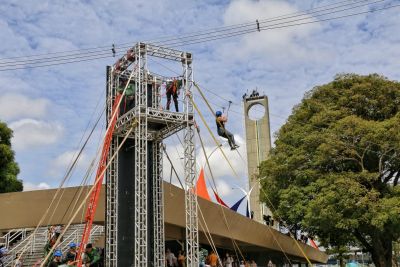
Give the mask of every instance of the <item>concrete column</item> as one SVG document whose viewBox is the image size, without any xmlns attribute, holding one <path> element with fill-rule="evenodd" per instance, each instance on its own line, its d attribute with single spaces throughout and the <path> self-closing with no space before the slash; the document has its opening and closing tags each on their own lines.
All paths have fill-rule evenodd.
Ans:
<svg viewBox="0 0 400 267">
<path fill-rule="evenodd" d="M 260 203 L 260 185 L 257 179 L 259 172 L 258 168 L 260 163 L 268 158 L 271 147 L 271 139 L 270 130 L 269 113 L 268 100 L 267 96 L 253 96 L 244 98 L 245 130 L 246 128 L 247 159 L 248 163 L 249 188 L 254 188 L 251 193 L 250 198 L 250 207 L 254 214 L 253 219 L 263 224 L 263 215 L 271 215 L 271 213 L 264 204 Z"/>
</svg>

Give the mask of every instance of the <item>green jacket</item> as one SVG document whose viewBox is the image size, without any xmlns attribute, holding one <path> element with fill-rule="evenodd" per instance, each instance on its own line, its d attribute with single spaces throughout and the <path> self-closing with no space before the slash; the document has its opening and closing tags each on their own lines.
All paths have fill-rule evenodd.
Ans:
<svg viewBox="0 0 400 267">
<path fill-rule="evenodd" d="M 98 252 L 97 248 L 92 248 L 92 251 L 90 252 L 91 253 L 85 252 L 87 258 L 87 262 L 85 263 L 89 263 L 92 264 L 97 263 L 99 262 L 101 258 L 100 257 L 99 250 Z"/>
<path fill-rule="evenodd" d="M 133 96 L 135 93 L 136 89 L 136 85 L 134 84 L 129 84 L 126 89 L 125 91 L 125 95 L 128 96 Z M 122 93 L 125 87 L 126 86 L 121 86 L 123 87 L 119 87 L 118 90 L 119 93 Z"/>
</svg>

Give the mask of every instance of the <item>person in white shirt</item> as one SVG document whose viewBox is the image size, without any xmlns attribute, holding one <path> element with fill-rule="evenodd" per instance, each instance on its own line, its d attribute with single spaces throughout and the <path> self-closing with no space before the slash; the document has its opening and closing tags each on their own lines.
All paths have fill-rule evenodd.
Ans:
<svg viewBox="0 0 400 267">
<path fill-rule="evenodd" d="M 20 254 L 16 254 L 14 263 L 14 267 L 22 267 L 23 265 L 22 258 L 20 258 Z"/>
<path fill-rule="evenodd" d="M 230 253 L 226 253 L 226 256 L 224 264 L 225 267 L 232 267 L 233 259 L 229 254 Z"/>
</svg>

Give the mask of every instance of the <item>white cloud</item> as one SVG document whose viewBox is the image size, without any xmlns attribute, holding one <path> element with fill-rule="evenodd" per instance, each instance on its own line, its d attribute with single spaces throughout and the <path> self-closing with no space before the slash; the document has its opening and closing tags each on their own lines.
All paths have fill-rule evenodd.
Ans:
<svg viewBox="0 0 400 267">
<path fill-rule="evenodd" d="M 223 180 L 217 180 L 216 182 L 217 186 L 217 190 L 220 197 L 222 198 L 232 194 L 233 192 L 232 186 Z M 212 190 L 209 191 L 212 192 Z"/>
<path fill-rule="evenodd" d="M 392 34 L 397 31 L 400 14 L 396 8 L 382 12 L 318 24 L 266 31 L 245 36 L 178 48 L 193 52 L 195 60 L 195 79 L 200 85 L 212 90 L 217 94 L 238 104 L 244 91 L 257 87 L 268 94 L 270 101 L 271 125 L 275 131 L 283 124 L 295 104 L 299 103 L 305 91 L 316 85 L 329 82 L 336 73 L 347 71 L 359 73 L 378 72 L 399 80 L 398 66 L 400 35 Z M 20 2 L 5 1 L 0 7 L 0 35 L 5 36 L 0 49 L 3 58 L 99 46 L 105 46 L 104 50 L 111 54 L 110 48 L 112 43 L 124 43 L 156 38 L 161 35 L 176 36 L 218 26 L 251 21 L 267 18 L 321 6 L 328 1 L 285 1 L 271 0 L 193 1 L 157 0 L 140 3 L 124 0 L 117 5 L 108 0 L 62 3 L 43 1 L 39 4 L 28 1 Z M 105 65 L 113 63 L 115 59 L 109 58 L 102 60 L 0 73 L 0 95 L 17 94 L 51 99 L 46 111 L 46 120 L 61 122 L 65 129 L 62 142 L 46 148 L 46 153 L 41 153 L 41 146 L 29 146 L 30 150 L 15 154 L 27 180 L 33 181 L 39 177 L 44 178 L 48 173 L 48 166 L 56 165 L 54 156 L 74 149 L 73 144 L 77 143 L 79 133 L 85 128 L 99 95 L 104 98 Z M 230 184 L 244 185 L 247 166 L 236 153 L 224 148 L 233 165 L 243 179 L 242 183 L 236 179 L 218 150 L 211 159 L 217 180 L 221 179 Z M 50 126 L 58 124 L 42 122 L 40 115 L 11 115 L 14 121 L 26 117 L 37 119 L 41 127 L 39 143 L 55 142 L 54 137 L 59 137 Z M 35 130 L 31 132 L 21 126 L 15 139 L 23 148 L 37 136 L 37 127 L 29 124 Z M 233 113 L 227 129 L 236 134 L 243 135 L 242 117 Z M 183 167 L 174 146 L 170 144 L 168 151 L 183 180 Z M 226 107 L 228 102 L 204 92 L 214 108 Z M 169 180 L 169 163 L 164 159 L 164 178 Z M 208 153 L 214 148 L 213 140 L 205 140 Z M 178 5 L 180 9 L 165 13 L 166 7 Z M 58 169 L 65 165 L 65 159 L 58 158 Z M 39 162 L 47 168 L 38 169 L 31 167 Z M 205 114 L 209 123 L 213 123 L 213 116 Z M 172 75 L 169 71 L 162 69 L 159 74 Z M 198 102 L 200 109 L 205 113 L 206 106 Z M 245 148 L 243 144 L 239 151 L 245 157 Z M 198 153 L 199 164 L 204 164 L 201 160 L 202 153 Z M 232 110 L 236 108 L 239 113 L 242 108 L 232 106 Z M 162 19 L 148 21 L 149 17 Z M 208 136 L 204 127 L 202 133 Z M 177 146 L 183 156 L 182 148 Z M 117 53 L 125 49 L 119 48 Z"/>
<path fill-rule="evenodd" d="M 242 37 L 239 44 L 232 44 L 225 46 L 221 50 L 228 54 L 235 50 L 235 58 L 247 58 L 250 54 L 254 57 L 270 57 L 284 48 L 286 57 L 299 57 L 303 58 L 305 53 L 310 51 L 305 50 L 300 44 L 300 40 L 310 35 L 314 30 L 320 28 L 315 23 L 307 26 L 283 28 L 253 33 Z M 267 20 L 284 14 L 290 14 L 300 11 L 286 1 L 270 0 L 263 1 L 245 0 L 231 1 L 225 12 L 223 17 L 225 25 L 231 25 L 235 24 L 246 23 L 250 21 L 254 21 L 254 29 L 256 29 L 256 19 L 259 19 L 261 27 L 276 27 L 283 23 L 289 23 L 295 18 L 289 19 L 281 19 Z M 295 19 L 305 19 L 300 22 L 309 21 L 313 18 L 308 15 L 304 15 Z M 281 59 L 284 54 L 278 54 Z"/>
<path fill-rule="evenodd" d="M 25 191 L 42 190 L 49 189 L 50 187 L 51 186 L 44 182 L 41 182 L 37 184 L 29 182 L 24 182 L 23 185 L 24 188 L 22 189 Z"/>
<path fill-rule="evenodd" d="M 25 95 L 15 94 L 6 94 L 1 96 L 0 97 L 0 118 L 6 120 L 10 120 L 14 119 L 27 117 L 32 118 L 41 118 L 45 116 L 47 108 L 49 104 L 48 100 L 42 98 L 32 99 Z"/>
<path fill-rule="evenodd" d="M 238 183 L 240 183 L 242 179 L 246 177 L 247 171 L 246 150 L 244 140 L 239 135 L 235 135 L 235 139 L 236 143 L 241 146 L 237 150 L 231 151 L 229 145 L 226 143 L 226 139 L 219 138 L 220 142 L 223 144 L 222 149 L 232 166 L 231 167 L 219 148 L 217 150 L 216 146 L 205 146 L 205 151 L 209 158 L 209 162 L 214 176 L 217 179 L 221 177 L 226 176 L 230 177 Z M 201 149 L 198 153 L 197 158 L 200 166 L 205 166 L 206 162 L 204 157 L 204 153 Z M 205 168 L 206 175 L 208 175 L 208 168 Z M 234 174 L 233 170 L 236 172 L 237 176 Z"/>
<path fill-rule="evenodd" d="M 12 140 L 13 147 L 17 150 L 21 150 L 39 146 L 44 145 L 54 144 L 59 140 L 63 133 L 63 127 L 60 123 L 54 122 L 47 122 L 38 120 L 30 119 L 22 119 L 8 125 L 14 131 L 14 136 Z"/>
<path fill-rule="evenodd" d="M 56 157 L 53 162 L 57 167 L 65 167 L 69 166 L 77 155 L 78 153 L 78 151 L 69 151 L 65 152 Z M 81 156 L 81 160 L 82 159 L 86 156 Z"/>
<path fill-rule="evenodd" d="M 48 172 L 51 176 L 55 176 L 59 177 L 63 174 L 64 174 L 67 169 L 73 162 L 76 158 L 79 152 L 78 150 L 70 150 L 72 151 L 67 151 L 57 156 L 51 163 L 51 165 Z M 76 167 L 80 170 L 82 170 L 88 167 L 90 163 L 89 158 L 86 154 L 87 153 L 82 153 L 79 158 L 77 162 Z"/>
<path fill-rule="evenodd" d="M 184 177 L 183 158 L 182 160 L 183 155 L 183 151 L 182 146 L 173 144 L 167 144 L 166 148 L 168 155 L 171 160 L 176 171 L 182 183 L 184 184 Z M 181 187 L 181 186 L 174 172 L 172 172 L 172 180 L 171 177 L 171 165 L 165 153 L 163 153 L 163 176 L 164 180 L 168 182 L 171 180 L 171 183 L 179 187 Z"/>
</svg>

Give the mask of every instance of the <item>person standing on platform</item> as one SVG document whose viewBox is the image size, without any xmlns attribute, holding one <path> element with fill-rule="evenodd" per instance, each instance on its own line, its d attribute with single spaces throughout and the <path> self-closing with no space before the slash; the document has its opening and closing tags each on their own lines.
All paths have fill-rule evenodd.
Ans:
<svg viewBox="0 0 400 267">
<path fill-rule="evenodd" d="M 166 86 L 167 103 L 166 108 L 168 110 L 170 110 L 171 98 L 173 99 L 175 107 L 176 112 L 179 112 L 178 99 L 179 90 L 181 87 L 183 83 L 182 80 L 179 80 L 175 79 L 167 83 Z"/>
</svg>

